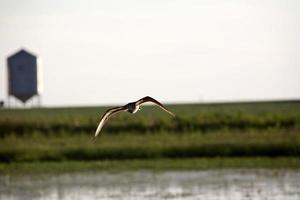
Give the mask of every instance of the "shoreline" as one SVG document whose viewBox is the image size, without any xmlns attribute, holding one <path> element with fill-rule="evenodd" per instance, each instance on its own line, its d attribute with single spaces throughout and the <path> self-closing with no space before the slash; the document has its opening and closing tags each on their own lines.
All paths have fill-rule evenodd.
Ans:
<svg viewBox="0 0 300 200">
<path fill-rule="evenodd" d="M 143 159 L 121 160 L 109 160 L 87 161 L 75 161 L 53 162 L 45 161 L 47 162 L 24 162 L 0 163 L 0 175 L 11 175 L 34 174 L 48 173 L 53 174 L 71 172 L 94 171 L 101 171 L 116 172 L 123 171 L 146 170 L 162 171 L 169 170 L 201 170 L 224 169 L 244 169 L 242 168 L 251 169 L 300 169 L 300 157 L 279 157 L 275 158 L 263 157 L 215 157 L 213 158 L 196 158 L 174 159 Z"/>
</svg>

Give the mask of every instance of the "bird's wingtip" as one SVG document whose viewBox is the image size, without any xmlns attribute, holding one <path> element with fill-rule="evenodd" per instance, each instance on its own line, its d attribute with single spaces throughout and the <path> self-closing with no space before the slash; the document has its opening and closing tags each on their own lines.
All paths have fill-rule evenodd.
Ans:
<svg viewBox="0 0 300 200">
<path fill-rule="evenodd" d="M 96 136 L 94 136 L 91 140 L 92 143 L 95 143 L 96 141 Z"/>
<path fill-rule="evenodd" d="M 95 142 L 98 135 L 100 131 L 101 130 L 97 129 L 93 138 L 92 139 L 93 142 Z"/>
</svg>

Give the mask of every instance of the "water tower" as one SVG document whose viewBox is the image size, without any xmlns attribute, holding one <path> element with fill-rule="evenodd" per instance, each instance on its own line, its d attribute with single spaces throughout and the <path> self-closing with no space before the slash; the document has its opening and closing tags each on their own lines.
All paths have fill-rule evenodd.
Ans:
<svg viewBox="0 0 300 200">
<path fill-rule="evenodd" d="M 41 85 L 42 87 L 41 78 L 41 66 L 39 66 L 38 57 L 31 53 L 22 49 L 14 54 L 7 58 L 8 76 L 8 103 L 10 106 L 10 97 L 14 97 L 19 100 L 25 104 L 30 99 L 35 96 L 37 97 L 37 105 L 40 106 L 41 102 Z"/>
</svg>

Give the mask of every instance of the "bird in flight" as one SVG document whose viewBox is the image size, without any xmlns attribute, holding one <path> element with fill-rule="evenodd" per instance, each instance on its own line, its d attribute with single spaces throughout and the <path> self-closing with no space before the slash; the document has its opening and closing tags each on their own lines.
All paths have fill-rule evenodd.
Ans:
<svg viewBox="0 0 300 200">
<path fill-rule="evenodd" d="M 122 111 L 126 111 L 133 114 L 140 110 L 140 106 L 145 103 L 147 102 L 151 102 L 155 104 L 165 111 L 171 115 L 175 117 L 175 115 L 159 102 L 151 97 L 147 96 L 137 101 L 129 103 L 123 106 L 115 107 L 108 110 L 104 113 L 97 128 L 95 133 L 95 137 L 99 134 L 105 122 L 113 115 L 117 113 Z"/>
</svg>

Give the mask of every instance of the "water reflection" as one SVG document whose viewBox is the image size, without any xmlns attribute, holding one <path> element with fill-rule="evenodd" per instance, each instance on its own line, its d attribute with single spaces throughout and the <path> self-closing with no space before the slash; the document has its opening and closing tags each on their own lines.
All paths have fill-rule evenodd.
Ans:
<svg viewBox="0 0 300 200">
<path fill-rule="evenodd" d="M 53 175 L 15 176 L 0 176 L 0 199 L 11 200 L 19 199 L 52 200 L 105 199 L 109 200 L 116 199 L 216 199 L 273 199 L 282 199 L 289 200 L 300 199 L 300 170 L 214 170 L 212 171 L 177 171 L 157 172 L 149 171 L 127 172 L 116 173 L 92 172 Z"/>
</svg>

